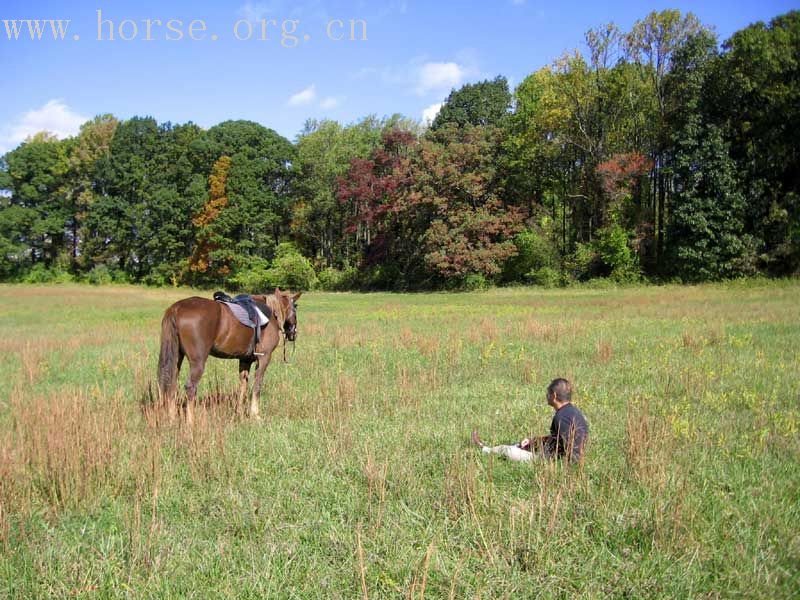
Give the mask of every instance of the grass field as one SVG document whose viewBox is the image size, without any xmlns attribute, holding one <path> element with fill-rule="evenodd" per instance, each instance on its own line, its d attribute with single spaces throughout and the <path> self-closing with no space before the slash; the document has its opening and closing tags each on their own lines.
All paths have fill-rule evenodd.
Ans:
<svg viewBox="0 0 800 600">
<path fill-rule="evenodd" d="M 217 598 L 445 598 L 710 597 L 793 598 L 800 589 L 800 281 L 703 286 L 539 291 L 518 288 L 471 294 L 306 294 L 299 304 L 299 340 L 287 366 L 276 356 L 266 375 L 259 423 L 245 419 L 230 400 L 236 385 L 236 362 L 211 359 L 199 392 L 205 401 L 193 430 L 164 422 L 159 411 L 142 410 L 157 361 L 159 322 L 165 308 L 191 291 L 124 288 L 0 286 L 0 598 Z M 544 387 L 557 375 L 572 379 L 592 433 L 583 469 L 550 463 L 519 465 L 482 455 L 467 443 L 471 427 L 499 444 L 546 431 L 553 412 L 544 401 Z"/>
</svg>

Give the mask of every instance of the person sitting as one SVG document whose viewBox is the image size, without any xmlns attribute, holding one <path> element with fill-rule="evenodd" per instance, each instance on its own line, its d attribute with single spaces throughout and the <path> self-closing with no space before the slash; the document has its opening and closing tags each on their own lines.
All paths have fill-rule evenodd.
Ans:
<svg viewBox="0 0 800 600">
<path fill-rule="evenodd" d="M 588 425 L 581 411 L 572 404 L 572 385 L 567 379 L 557 378 L 552 381 L 547 388 L 546 397 L 548 404 L 556 411 L 551 423 L 550 434 L 546 436 L 527 438 L 514 445 L 487 446 L 479 437 L 477 430 L 472 431 L 472 440 L 485 454 L 497 454 L 517 462 L 527 462 L 537 458 L 565 458 L 573 464 L 582 460 L 588 433 Z"/>
</svg>

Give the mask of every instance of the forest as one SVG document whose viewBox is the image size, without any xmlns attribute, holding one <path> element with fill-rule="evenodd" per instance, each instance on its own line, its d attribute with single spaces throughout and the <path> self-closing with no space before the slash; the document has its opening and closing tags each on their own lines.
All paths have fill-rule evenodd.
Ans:
<svg viewBox="0 0 800 600">
<path fill-rule="evenodd" d="M 722 41 L 692 14 L 669 10 L 646 15 L 627 32 L 610 23 L 587 32 L 581 50 L 566 51 L 550 64 L 527 75 L 513 91 L 504 75 L 453 89 L 432 123 L 422 123 L 404 116 L 367 116 L 353 123 L 310 119 L 294 142 L 253 121 L 230 120 L 205 129 L 192 123 L 178 124 L 137 116 L 124 121 L 103 113 L 83 125 L 78 135 L 60 140 L 43 131 L 0 158 L 0 280 L 38 283 L 54 281 L 121 282 L 258 290 L 277 285 L 301 289 L 370 290 L 480 289 L 487 286 L 519 284 L 557 286 L 601 278 L 616 282 L 710 281 L 752 276 L 787 277 L 800 270 L 800 10 L 748 26 Z"/>
</svg>

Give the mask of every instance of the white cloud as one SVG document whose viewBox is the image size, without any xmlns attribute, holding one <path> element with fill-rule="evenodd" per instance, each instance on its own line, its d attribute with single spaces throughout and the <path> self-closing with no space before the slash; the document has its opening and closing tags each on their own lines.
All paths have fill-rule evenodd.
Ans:
<svg viewBox="0 0 800 600">
<path fill-rule="evenodd" d="M 275 12 L 277 6 L 276 2 L 248 2 L 238 8 L 236 15 L 253 23 L 258 23 L 268 15 Z"/>
<path fill-rule="evenodd" d="M 316 98 L 316 89 L 314 84 L 313 84 L 303 90 L 291 96 L 288 101 L 288 106 L 299 106 L 311 103 Z"/>
<path fill-rule="evenodd" d="M 475 51 L 468 48 L 457 53 L 453 61 L 431 61 L 428 56 L 422 55 L 413 58 L 403 65 L 389 65 L 381 67 L 370 66 L 362 68 L 350 74 L 352 79 L 361 80 L 375 77 L 380 79 L 385 85 L 403 87 L 407 92 L 422 96 L 433 94 L 440 96 L 445 95 L 467 81 L 481 76 Z"/>
<path fill-rule="evenodd" d="M 52 99 L 40 108 L 28 111 L 4 127 L 0 132 L 0 155 L 14 148 L 29 137 L 41 131 L 47 131 L 61 138 L 72 136 L 78 133 L 80 126 L 89 119 L 72 110 L 61 99 Z"/>
<path fill-rule="evenodd" d="M 325 97 L 320 103 L 320 107 L 323 109 L 328 110 L 336 108 L 340 103 L 339 99 L 335 97 Z"/>
<path fill-rule="evenodd" d="M 423 125 L 430 126 L 438 114 L 445 102 L 440 102 L 431 105 L 426 108 L 422 111 L 422 119 Z"/>
<path fill-rule="evenodd" d="M 434 91 L 447 91 L 460 85 L 467 73 L 466 69 L 457 63 L 453 62 L 426 62 L 419 68 L 416 89 L 417 94 L 421 96 Z"/>
</svg>

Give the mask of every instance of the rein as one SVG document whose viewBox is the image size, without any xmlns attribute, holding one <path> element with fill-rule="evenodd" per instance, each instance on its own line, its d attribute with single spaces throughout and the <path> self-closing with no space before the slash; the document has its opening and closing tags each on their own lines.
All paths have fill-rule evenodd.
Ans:
<svg viewBox="0 0 800 600">
<path fill-rule="evenodd" d="M 286 358 L 286 350 L 287 340 L 284 333 L 283 355 L 283 361 L 284 363 L 289 364 Z M 292 356 L 294 356 L 296 349 L 296 342 L 292 341 L 293 348 L 292 352 Z"/>
</svg>

